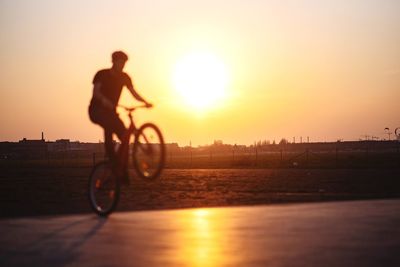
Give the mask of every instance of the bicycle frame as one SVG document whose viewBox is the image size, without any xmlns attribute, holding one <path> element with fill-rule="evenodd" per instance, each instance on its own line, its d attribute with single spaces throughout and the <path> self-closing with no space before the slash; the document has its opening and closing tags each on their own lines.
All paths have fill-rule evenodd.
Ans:
<svg viewBox="0 0 400 267">
<path fill-rule="evenodd" d="M 122 106 L 119 106 L 125 109 L 128 113 L 129 121 L 130 119 L 130 124 L 123 137 L 121 141 L 121 144 L 117 152 L 117 158 L 118 160 L 116 168 L 117 172 L 120 172 L 127 168 L 128 163 L 129 151 L 129 142 L 132 134 L 136 139 L 136 135 L 137 129 L 132 116 L 133 111 L 134 111 L 139 108 L 146 108 L 146 106 L 141 106 L 130 108 Z"/>
</svg>

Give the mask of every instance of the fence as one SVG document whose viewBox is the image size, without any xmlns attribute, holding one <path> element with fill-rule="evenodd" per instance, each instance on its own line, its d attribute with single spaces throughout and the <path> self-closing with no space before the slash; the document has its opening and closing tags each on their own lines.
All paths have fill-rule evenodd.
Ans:
<svg viewBox="0 0 400 267">
<path fill-rule="evenodd" d="M 223 152 L 214 151 L 211 149 L 202 152 L 194 151 L 177 152 L 168 154 L 166 164 L 167 168 L 356 168 L 385 167 L 396 168 L 400 167 L 400 147 L 397 145 L 390 148 L 378 149 L 367 146 L 363 148 L 355 149 L 343 149 L 338 146 L 331 150 L 313 150 L 306 148 L 303 150 L 286 150 L 282 148 L 274 151 L 264 151 L 254 147 L 252 150 Z"/>
<path fill-rule="evenodd" d="M 183 149 L 167 150 L 166 159 L 166 168 L 400 168 L 400 143 L 393 142 L 390 146 L 381 146 L 366 142 L 356 147 L 343 146 L 339 143 L 326 149 L 317 149 L 313 146 L 307 147 L 307 145 L 299 146 L 295 149 L 289 146 L 277 146 L 272 149 L 264 149 L 261 147 L 248 147 L 240 149 L 233 149 L 235 148 L 221 150 L 214 147 L 199 149 L 195 149 L 187 148 Z M 96 152 L 84 151 L 60 151 L 46 154 L 45 158 L 34 158 L 0 159 L 0 166 L 26 166 L 31 165 L 47 167 L 91 167 L 96 163 L 105 159 L 105 154 L 101 151 Z"/>
</svg>

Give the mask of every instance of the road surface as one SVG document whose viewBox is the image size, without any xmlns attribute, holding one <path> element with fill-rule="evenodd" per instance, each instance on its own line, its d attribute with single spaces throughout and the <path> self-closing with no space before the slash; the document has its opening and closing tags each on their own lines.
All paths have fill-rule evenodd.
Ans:
<svg viewBox="0 0 400 267">
<path fill-rule="evenodd" d="M 4 219 L 0 219 L 0 266 L 400 266 L 400 199 L 386 200 L 353 201 L 242 207 L 191 209 L 115 213 L 107 219 L 101 219 L 92 214 Z"/>
</svg>

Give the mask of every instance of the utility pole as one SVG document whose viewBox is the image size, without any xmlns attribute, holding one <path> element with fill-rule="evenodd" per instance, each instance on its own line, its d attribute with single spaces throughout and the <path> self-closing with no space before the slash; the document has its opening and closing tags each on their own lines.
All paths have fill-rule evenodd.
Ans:
<svg viewBox="0 0 400 267">
<path fill-rule="evenodd" d="M 365 138 L 365 141 L 368 141 L 370 136 L 366 134 L 364 135 L 360 136 Z"/>
<path fill-rule="evenodd" d="M 258 149 L 256 144 L 255 149 L 255 165 L 257 165 L 258 159 Z"/>
<path fill-rule="evenodd" d="M 192 144 L 190 139 L 190 167 L 192 167 Z"/>
</svg>

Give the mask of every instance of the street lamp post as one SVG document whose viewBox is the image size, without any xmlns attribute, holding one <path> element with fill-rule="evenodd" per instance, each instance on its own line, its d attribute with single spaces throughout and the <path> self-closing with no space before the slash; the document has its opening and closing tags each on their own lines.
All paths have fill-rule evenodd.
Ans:
<svg viewBox="0 0 400 267">
<path fill-rule="evenodd" d="M 385 130 L 386 134 L 388 134 L 389 142 L 391 140 L 391 136 L 392 132 L 389 131 L 391 130 L 387 127 L 383 130 Z"/>
</svg>

